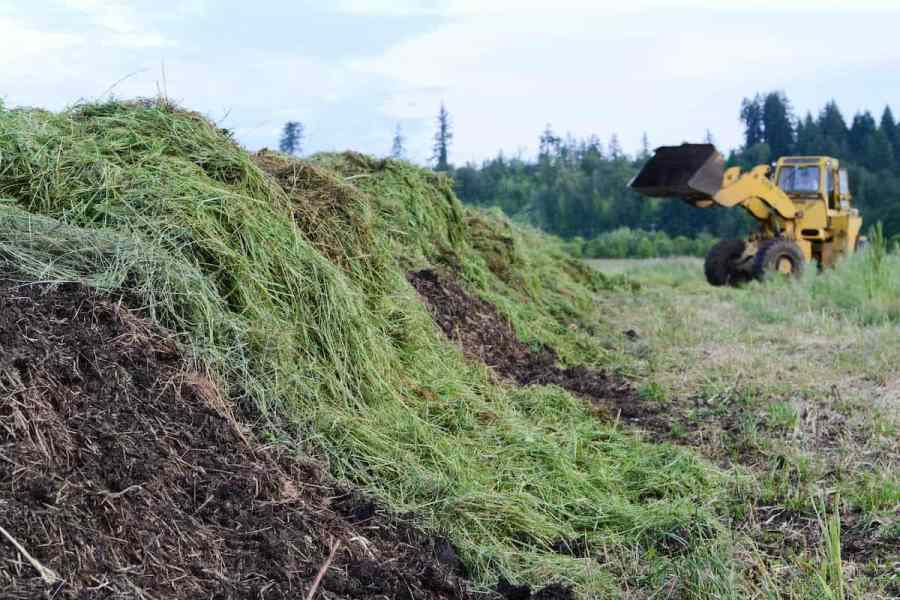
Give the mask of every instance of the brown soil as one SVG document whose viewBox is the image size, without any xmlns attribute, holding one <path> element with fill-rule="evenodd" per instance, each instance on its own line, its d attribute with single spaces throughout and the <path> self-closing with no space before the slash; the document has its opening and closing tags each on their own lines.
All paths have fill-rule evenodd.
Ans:
<svg viewBox="0 0 900 600">
<path fill-rule="evenodd" d="M 276 448 L 261 446 L 232 416 L 211 380 L 187 368 L 171 340 L 120 305 L 78 286 L 15 285 L 6 279 L 0 281 L 0 525 L 34 560 L 60 577 L 46 573 L 44 578 L 7 536 L 0 533 L 0 595 L 5 599 L 46 598 L 246 598 L 304 598 L 335 544 L 338 550 L 318 589 L 317 598 L 474 598 L 452 545 L 428 536 L 359 495 L 334 484 L 316 466 Z"/>
<path fill-rule="evenodd" d="M 449 338 L 459 343 L 466 354 L 482 361 L 500 375 L 523 385 L 556 385 L 586 398 L 606 416 L 635 424 L 654 431 L 669 431 L 669 424 L 659 408 L 641 400 L 632 387 L 625 381 L 599 370 L 582 367 L 560 367 L 554 350 L 545 346 L 537 350 L 520 341 L 509 323 L 492 304 L 469 294 L 450 276 L 431 269 L 408 273 L 408 279 L 425 301 L 436 322 Z"/>
</svg>

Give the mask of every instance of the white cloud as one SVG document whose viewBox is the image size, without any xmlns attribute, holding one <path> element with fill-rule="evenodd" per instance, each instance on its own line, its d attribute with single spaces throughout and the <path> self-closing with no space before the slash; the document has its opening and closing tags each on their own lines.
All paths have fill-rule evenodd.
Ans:
<svg viewBox="0 0 900 600">
<path fill-rule="evenodd" d="M 139 18 L 133 7 L 123 2 L 112 0 L 64 0 L 65 5 L 70 8 L 89 15 L 96 24 L 115 33 L 124 34 L 133 33 L 142 30 Z"/>
<path fill-rule="evenodd" d="M 721 12 L 750 13 L 757 11 L 775 12 L 824 11 L 856 12 L 863 11 L 883 11 L 900 12 L 900 5 L 894 0 L 790 0 L 743 0 L 739 2 L 724 2 L 720 0 L 631 0 L 626 3 L 616 0 L 557 0 L 550 2 L 541 0 L 337 0 L 334 5 L 336 10 L 349 14 L 376 16 L 439 16 L 451 18 L 466 17 L 501 16 L 511 20 L 534 15 L 552 16 L 565 15 L 572 17 L 577 16 L 631 14 L 657 10 L 709 10 Z"/>
<path fill-rule="evenodd" d="M 200 13 L 206 5 L 196 0 L 167 6 L 155 2 L 116 0 L 64 0 L 64 5 L 70 9 L 87 17 L 102 33 L 97 41 L 98 45 L 125 48 L 158 48 L 175 46 L 174 42 L 152 26 L 152 22 L 165 10 L 172 10 L 176 15 Z"/>
<path fill-rule="evenodd" d="M 46 31 L 33 27 L 18 19 L 0 16 L 0 55 L 3 64 L 7 69 L 16 70 L 27 68 L 21 61 L 30 58 L 39 57 L 45 53 L 58 51 L 81 44 L 84 40 L 83 36 Z M 0 66 L 0 74 L 5 69 Z"/>
<path fill-rule="evenodd" d="M 393 92 L 380 108 L 388 118 L 432 119 L 441 100 L 445 100 L 456 121 L 456 159 L 480 158 L 498 148 L 533 147 L 539 129 L 549 120 L 559 131 L 586 135 L 594 131 L 604 137 L 618 131 L 628 148 L 636 148 L 643 131 L 648 131 L 656 144 L 701 138 L 708 127 L 725 146 L 738 145 L 740 130 L 736 115 L 741 98 L 757 91 L 797 89 L 816 85 L 839 73 L 854 72 L 864 68 L 900 62 L 900 46 L 884 42 L 893 39 L 893 20 L 865 17 L 865 28 L 849 20 L 815 14 L 779 16 L 774 14 L 734 15 L 723 12 L 671 10 L 672 4 L 642 0 L 628 6 L 664 5 L 670 8 L 648 16 L 598 11 L 598 3 L 577 15 L 565 10 L 549 10 L 546 4 L 516 3 L 515 18 L 490 14 L 475 16 L 481 6 L 512 6 L 505 0 L 489 4 L 461 1 L 441 3 L 443 14 L 458 15 L 432 31 L 394 45 L 382 54 L 353 61 L 351 67 L 360 72 L 373 73 L 392 81 Z M 847 90 L 833 89 L 815 103 L 816 108 Z M 568 0 L 559 0 L 563 6 L 579 4 Z M 844 40 L 836 49 L 833 39 Z M 871 8 L 881 3 L 863 3 Z"/>
<path fill-rule="evenodd" d="M 251 146 L 274 143 L 282 123 L 290 118 L 305 121 L 311 149 L 352 147 L 386 153 L 395 124 L 402 123 L 411 157 L 426 159 L 438 103 L 446 101 L 455 125 L 454 162 L 483 158 L 497 151 L 535 146 L 536 137 L 548 121 L 561 133 L 597 134 L 605 140 L 616 131 L 627 149 L 636 149 L 645 130 L 654 144 L 701 138 L 708 127 L 724 146 L 735 146 L 741 137 L 737 114 L 741 98 L 759 91 L 784 88 L 801 113 L 834 97 L 844 106 L 878 109 L 900 98 L 900 83 L 889 77 L 900 63 L 900 45 L 894 41 L 897 5 L 870 0 L 845 5 L 846 15 L 822 14 L 839 4 L 824 0 L 802 13 L 789 13 L 785 7 L 812 6 L 805 0 L 788 3 L 747 0 L 741 4 L 694 1 L 631 0 L 627 3 L 443 0 L 433 2 L 340 0 L 339 10 L 354 15 L 334 36 L 378 28 L 380 15 L 431 15 L 427 19 L 391 20 L 406 23 L 386 49 L 352 59 L 338 58 L 327 41 L 303 55 L 266 44 L 267 30 L 242 27 L 236 7 L 200 0 L 172 3 L 143 0 L 63 0 L 67 10 L 53 12 L 0 2 L 0 27 L 0 94 L 8 94 L 8 104 L 33 104 L 56 108 L 80 98 L 96 99 L 111 87 L 116 97 L 153 96 L 163 81 L 163 61 L 168 96 L 217 119 L 232 111 L 225 123 Z M 298 22 L 299 40 L 327 37 L 333 33 L 304 31 L 302 18 Z M 860 15 L 859 6 L 871 11 L 886 5 L 884 13 Z M 231 35 L 218 35 L 211 28 L 232 27 Z M 203 18 L 214 6 L 223 19 Z M 277 20 L 276 3 L 266 7 Z M 369 42 L 358 34 L 360 48 Z"/>
</svg>

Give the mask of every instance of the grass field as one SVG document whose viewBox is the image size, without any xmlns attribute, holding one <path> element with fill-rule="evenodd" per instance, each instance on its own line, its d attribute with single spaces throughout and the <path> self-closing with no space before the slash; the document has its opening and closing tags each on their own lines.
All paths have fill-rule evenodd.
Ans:
<svg viewBox="0 0 900 600">
<path fill-rule="evenodd" d="M 896 367 L 900 358 L 900 323 L 896 311 L 900 273 L 900 255 L 887 255 L 873 273 L 872 257 L 858 256 L 821 275 L 808 271 L 800 282 L 758 282 L 741 289 L 713 288 L 704 281 L 701 259 L 597 260 L 591 265 L 605 273 L 623 275 L 640 285 L 635 291 L 615 291 L 602 297 L 597 308 L 607 323 L 625 333 L 614 341 L 624 370 L 634 373 L 646 398 L 664 405 L 674 421 L 668 441 L 692 448 L 714 462 L 746 474 L 752 481 L 752 501 L 737 530 L 747 535 L 762 582 L 817 569 L 835 597 L 897 597 L 900 562 L 900 380 Z M 841 526 L 842 561 L 821 530 L 828 516 Z M 809 555 L 796 550 L 799 542 L 819 542 L 822 553 Z M 790 586 L 779 589 L 778 596 L 794 593 Z"/>
</svg>

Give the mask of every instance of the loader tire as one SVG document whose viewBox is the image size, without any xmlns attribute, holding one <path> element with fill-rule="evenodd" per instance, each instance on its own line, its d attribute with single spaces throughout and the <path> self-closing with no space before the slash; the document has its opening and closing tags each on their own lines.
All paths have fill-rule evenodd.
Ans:
<svg viewBox="0 0 900 600">
<path fill-rule="evenodd" d="M 755 277 L 761 280 L 772 274 L 780 274 L 793 277 L 801 277 L 806 261 L 802 251 L 794 241 L 784 239 L 762 241 L 754 258 L 753 272 Z"/>
<path fill-rule="evenodd" d="M 718 242 L 711 248 L 706 257 L 704 269 L 707 280 L 713 286 L 735 285 L 745 282 L 747 277 L 735 267 L 736 261 L 743 255 L 746 245 L 745 240 L 733 239 L 726 239 Z"/>
</svg>

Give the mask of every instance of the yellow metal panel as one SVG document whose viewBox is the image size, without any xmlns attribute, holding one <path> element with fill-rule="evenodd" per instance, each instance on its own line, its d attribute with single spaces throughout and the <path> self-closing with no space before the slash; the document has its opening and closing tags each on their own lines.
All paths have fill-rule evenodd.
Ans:
<svg viewBox="0 0 900 600">
<path fill-rule="evenodd" d="M 731 207 L 741 204 L 746 206 L 753 198 L 758 199 L 785 219 L 794 219 L 796 214 L 795 206 L 788 196 L 770 181 L 764 174 L 763 169 L 757 168 L 750 173 L 743 175 L 733 184 L 720 190 L 713 198 L 718 204 L 727 207 Z M 755 212 L 753 216 L 758 216 Z"/>
<path fill-rule="evenodd" d="M 847 235 L 848 239 L 848 247 L 851 252 L 855 251 L 856 245 L 862 225 L 862 218 L 856 214 L 852 214 L 847 217 L 848 223 L 847 227 L 848 233 Z"/>
<path fill-rule="evenodd" d="M 832 247 L 835 258 L 836 259 L 848 252 L 853 250 L 853 245 L 850 244 L 849 235 L 849 214 L 843 214 L 831 217 L 831 224 L 833 232 L 833 243 Z M 855 242 L 855 236 L 853 241 Z"/>
<path fill-rule="evenodd" d="M 805 240 L 799 239 L 794 241 L 799 247 L 803 253 L 804 257 L 807 262 L 811 261 L 813 257 L 812 252 L 812 242 Z"/>
<path fill-rule="evenodd" d="M 828 211 L 825 202 L 818 201 L 807 203 L 801 209 L 802 215 L 798 219 L 798 229 L 814 229 L 825 230 L 828 226 Z"/>
</svg>

